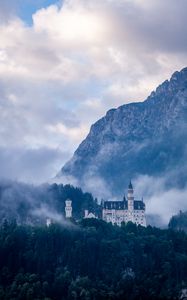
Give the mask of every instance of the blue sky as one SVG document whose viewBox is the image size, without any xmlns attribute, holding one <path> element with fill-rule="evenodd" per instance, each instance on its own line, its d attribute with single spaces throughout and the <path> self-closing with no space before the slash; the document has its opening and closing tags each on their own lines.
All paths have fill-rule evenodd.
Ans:
<svg viewBox="0 0 187 300">
<path fill-rule="evenodd" d="M 143 101 L 161 82 L 170 77 L 173 72 L 186 66 L 187 56 L 187 35 L 186 16 L 187 4 L 186 0 L 172 0 L 117 0 L 64 0 L 63 5 L 60 1 L 42 0 L 1 0 L 0 5 L 0 160 L 0 177 L 4 177 L 29 182 L 40 183 L 54 177 L 76 149 L 79 144 L 88 134 L 90 126 L 105 114 L 107 110 L 132 101 Z"/>
<path fill-rule="evenodd" d="M 39 9 L 48 7 L 49 6 L 54 4 L 58 5 L 62 4 L 62 1 L 46 0 L 25 0 L 27 1 L 22 0 L 22 1 L 20 0 L 20 5 L 18 2 L 18 8 L 17 12 L 19 17 L 23 20 L 29 25 L 32 25 L 33 21 L 32 19 L 32 15 L 39 10 Z"/>
</svg>

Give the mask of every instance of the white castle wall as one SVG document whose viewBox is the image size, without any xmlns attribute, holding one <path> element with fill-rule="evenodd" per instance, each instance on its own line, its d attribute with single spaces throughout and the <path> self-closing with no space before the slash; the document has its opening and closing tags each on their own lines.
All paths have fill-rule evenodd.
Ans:
<svg viewBox="0 0 187 300">
<path fill-rule="evenodd" d="M 122 210 L 116 209 L 107 209 L 103 208 L 102 213 L 102 219 L 107 222 L 111 222 L 112 224 L 116 224 L 120 226 L 122 222 L 128 222 L 130 221 L 138 225 L 146 226 L 146 223 L 145 210 L 141 209 L 134 209 L 134 193 L 133 188 L 131 183 L 130 183 L 128 191 L 127 199 L 128 207 L 127 209 L 120 209 Z"/>
</svg>

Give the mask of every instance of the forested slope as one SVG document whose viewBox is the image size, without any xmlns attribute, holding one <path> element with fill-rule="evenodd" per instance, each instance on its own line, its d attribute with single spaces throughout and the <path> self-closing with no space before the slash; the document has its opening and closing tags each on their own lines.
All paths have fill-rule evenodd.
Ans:
<svg viewBox="0 0 187 300">
<path fill-rule="evenodd" d="M 29 299 L 50 299 L 55 300 L 70 299 L 101 299 L 105 300 L 112 299 L 178 299 L 182 288 L 187 286 L 187 235 L 183 232 L 175 232 L 171 230 L 163 230 L 150 227 L 138 227 L 131 223 L 125 224 L 120 228 L 99 220 L 84 220 L 79 224 L 73 224 L 67 227 L 54 224 L 48 227 L 42 227 L 18 226 L 14 223 L 4 222 L 0 229 L 0 299 L 22 300 Z"/>
</svg>

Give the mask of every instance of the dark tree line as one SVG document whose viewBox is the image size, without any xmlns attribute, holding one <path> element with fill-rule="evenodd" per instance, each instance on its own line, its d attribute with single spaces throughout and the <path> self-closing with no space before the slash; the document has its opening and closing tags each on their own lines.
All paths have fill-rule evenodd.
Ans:
<svg viewBox="0 0 187 300">
<path fill-rule="evenodd" d="M 187 235 L 183 232 L 175 232 L 171 230 L 163 230 L 150 227 L 144 228 L 131 223 L 123 224 L 121 228 L 95 219 L 86 219 L 77 224 L 73 224 L 69 227 L 64 227 L 54 224 L 48 227 L 42 226 L 38 227 L 24 226 L 19 226 L 14 222 L 5 221 L 0 228 L 0 299 L 7 300 L 28 300 L 33 299 L 44 300 L 70 300 L 77 299 L 92 300 L 117 300 L 126 299 L 130 300 L 139 299 L 145 300 L 156 299 L 178 299 L 182 289 L 187 286 Z"/>
</svg>

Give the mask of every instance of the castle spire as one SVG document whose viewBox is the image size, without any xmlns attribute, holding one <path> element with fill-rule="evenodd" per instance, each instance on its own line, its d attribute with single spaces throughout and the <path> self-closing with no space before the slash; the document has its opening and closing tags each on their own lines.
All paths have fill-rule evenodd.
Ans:
<svg viewBox="0 0 187 300">
<path fill-rule="evenodd" d="M 133 190 L 133 186 L 131 180 L 130 181 L 128 188 L 129 189 Z"/>
<path fill-rule="evenodd" d="M 130 181 L 128 188 L 128 193 L 127 197 L 128 203 L 128 209 L 129 211 L 133 211 L 134 209 L 134 197 L 133 193 L 134 194 L 132 182 Z"/>
</svg>

